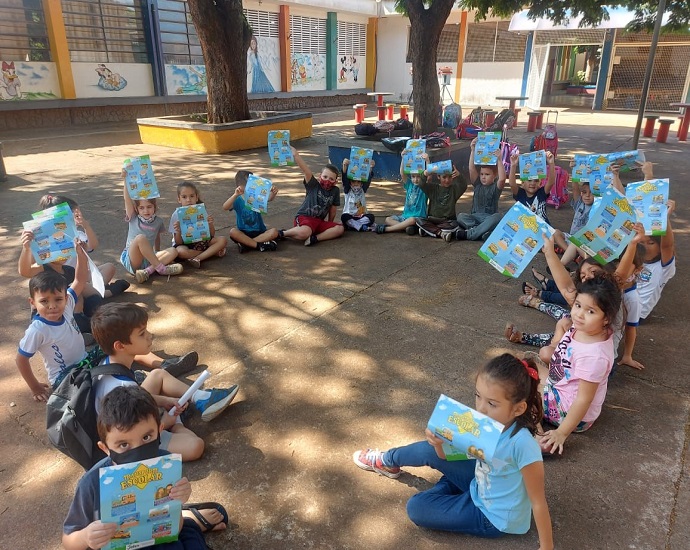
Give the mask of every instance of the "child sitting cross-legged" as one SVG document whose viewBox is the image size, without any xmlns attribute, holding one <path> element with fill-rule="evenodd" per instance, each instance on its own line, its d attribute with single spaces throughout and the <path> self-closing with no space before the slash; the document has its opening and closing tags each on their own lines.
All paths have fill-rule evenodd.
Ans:
<svg viewBox="0 0 690 550">
<path fill-rule="evenodd" d="M 344 195 L 344 200 L 343 211 L 341 217 L 341 222 L 346 230 L 365 231 L 374 231 L 376 228 L 375 223 L 375 216 L 367 212 L 366 197 L 366 193 L 371 183 L 373 175 L 374 161 L 371 161 L 369 177 L 366 182 L 349 179 L 347 173 L 350 163 L 350 159 L 344 158 L 342 165 L 342 176 Z"/>
<path fill-rule="evenodd" d="M 110 466 L 142 461 L 170 454 L 160 448 L 160 413 L 155 401 L 148 392 L 136 386 L 114 388 L 103 400 L 97 422 L 99 441 L 98 446 L 108 456 L 92 467 L 80 480 L 63 526 L 62 544 L 66 550 L 85 550 L 105 547 L 113 538 L 119 526 L 117 523 L 105 523 L 100 520 L 100 492 L 99 469 Z M 186 504 L 191 495 L 192 487 L 187 478 L 183 477 L 171 486 L 169 497 L 184 503 L 178 541 L 156 545 L 159 550 L 207 550 L 203 532 L 225 530 L 229 518 L 224 507 L 218 503 Z"/>
<path fill-rule="evenodd" d="M 519 160 L 519 155 L 516 153 L 511 154 L 510 161 L 511 162 L 508 181 L 514 198 L 517 202 L 521 203 L 548 223 L 549 222 L 546 210 L 546 202 L 552 187 L 555 183 L 556 178 L 555 161 L 553 154 L 547 150 L 546 155 L 548 165 L 548 174 L 547 183 L 541 188 L 539 179 L 523 180 L 521 186 L 518 186 L 516 178 Z"/>
<path fill-rule="evenodd" d="M 102 305 L 92 317 L 92 332 L 100 347 L 107 355 L 101 364 L 117 363 L 131 369 L 136 355 L 142 355 L 151 351 L 153 336 L 147 329 L 148 315 L 145 309 L 135 304 L 111 303 Z M 164 450 L 181 454 L 184 461 L 196 460 L 201 457 L 204 449 L 204 442 L 191 431 L 183 425 L 179 417 L 186 407 L 178 407 L 178 400 L 187 390 L 189 386 L 160 368 L 150 372 L 140 385 L 153 395 L 157 405 L 167 411 L 175 407 L 175 416 L 165 415 L 163 421 L 163 429 L 161 445 Z M 237 394 L 238 386 L 234 385 L 226 389 L 196 390 L 190 400 L 200 412 L 203 421 L 210 421 L 228 407 Z M 118 386 L 137 385 L 133 380 L 110 375 L 99 375 L 94 382 L 95 392 L 96 413 L 100 413 L 99 406 L 102 399 Z"/>
<path fill-rule="evenodd" d="M 421 236 L 428 236 L 438 238 L 445 238 L 445 234 L 455 231 L 458 226 L 456 219 L 456 203 L 466 190 L 468 183 L 454 166 L 451 174 L 438 174 L 439 182 L 435 182 L 435 174 L 430 174 L 425 170 L 420 184 L 421 188 L 429 198 L 428 211 L 425 218 L 418 218 L 416 222 Z"/>
</svg>

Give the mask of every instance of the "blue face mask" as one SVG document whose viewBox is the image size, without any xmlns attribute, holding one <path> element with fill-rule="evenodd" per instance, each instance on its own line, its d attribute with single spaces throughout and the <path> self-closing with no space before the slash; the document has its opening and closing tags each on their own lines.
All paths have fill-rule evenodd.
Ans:
<svg viewBox="0 0 690 550">
<path fill-rule="evenodd" d="M 135 462 L 139 462 L 150 459 L 159 457 L 160 435 L 159 437 L 152 441 L 143 445 L 120 453 L 109 448 L 109 455 L 114 464 L 119 465 Z"/>
</svg>

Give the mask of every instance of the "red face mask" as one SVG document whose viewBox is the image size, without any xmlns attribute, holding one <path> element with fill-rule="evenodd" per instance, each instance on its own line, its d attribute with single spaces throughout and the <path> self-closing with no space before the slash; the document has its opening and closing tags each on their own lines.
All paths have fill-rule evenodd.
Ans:
<svg viewBox="0 0 690 550">
<path fill-rule="evenodd" d="M 336 182 L 321 178 L 319 182 L 322 188 L 327 191 L 331 189 L 332 189 Z"/>
</svg>

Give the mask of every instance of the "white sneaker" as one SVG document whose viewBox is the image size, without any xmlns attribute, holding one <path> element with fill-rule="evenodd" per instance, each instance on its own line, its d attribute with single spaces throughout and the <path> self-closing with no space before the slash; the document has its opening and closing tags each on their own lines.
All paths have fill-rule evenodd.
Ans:
<svg viewBox="0 0 690 550">
<path fill-rule="evenodd" d="M 182 274 L 183 270 L 183 266 L 178 263 L 173 263 L 167 265 L 161 274 L 170 276 Z"/>
<path fill-rule="evenodd" d="M 145 269 L 136 270 L 136 271 L 134 275 L 137 282 L 137 283 L 141 284 L 145 282 L 150 278 L 150 274 Z"/>
</svg>

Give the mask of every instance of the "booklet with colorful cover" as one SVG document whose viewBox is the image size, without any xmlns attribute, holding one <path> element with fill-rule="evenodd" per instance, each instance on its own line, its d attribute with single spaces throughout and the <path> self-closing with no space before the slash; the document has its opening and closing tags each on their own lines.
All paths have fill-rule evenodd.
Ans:
<svg viewBox="0 0 690 550">
<path fill-rule="evenodd" d="M 663 178 L 631 183 L 626 186 L 626 198 L 636 211 L 638 221 L 643 224 L 646 235 L 665 235 L 667 228 L 667 204 L 669 196 L 669 178 Z"/>
<path fill-rule="evenodd" d="M 31 242 L 31 250 L 36 263 L 40 265 L 58 261 L 65 261 L 76 256 L 74 240 L 77 236 L 77 230 L 73 214 L 67 203 L 63 203 L 32 214 L 32 219 L 23 223 L 23 228 L 33 232 L 34 238 Z"/>
<path fill-rule="evenodd" d="M 591 170 L 590 165 L 590 154 L 576 154 L 574 157 L 574 162 L 571 177 L 572 181 L 579 183 L 589 182 Z"/>
<path fill-rule="evenodd" d="M 211 237 L 207 211 L 204 204 L 200 204 L 178 207 L 176 210 L 177 220 L 179 220 L 182 239 L 185 244 L 195 243 L 201 241 L 209 241 Z"/>
<path fill-rule="evenodd" d="M 554 231 L 542 218 L 532 212 L 521 203 L 516 202 L 506 214 L 479 250 L 478 255 L 504 275 L 515 278 L 519 277 L 521 273 L 543 246 L 543 239 L 542 234 L 552 235 Z"/>
<path fill-rule="evenodd" d="M 634 150 L 630 151 L 622 151 L 610 153 L 606 155 L 609 161 L 620 166 L 620 173 L 637 169 L 639 166 L 645 162 L 645 156 L 643 152 L 638 150 Z"/>
<path fill-rule="evenodd" d="M 247 207 L 256 212 L 263 214 L 267 213 L 269 196 L 273 185 L 271 180 L 251 174 L 248 178 L 243 197 L 245 203 Z"/>
<path fill-rule="evenodd" d="M 581 248 L 598 262 L 604 265 L 619 257 L 634 235 L 634 224 L 636 220 L 636 215 L 634 209 L 625 197 L 614 188 L 610 187 L 605 190 L 597 207 L 591 211 L 587 224 L 577 232 L 569 237 L 570 242 Z"/>
<path fill-rule="evenodd" d="M 149 155 L 125 159 L 123 166 L 125 173 L 125 182 L 129 195 L 133 200 L 157 198 L 160 196 Z"/>
<path fill-rule="evenodd" d="M 349 180 L 359 181 L 364 182 L 368 181 L 371 172 L 372 166 L 373 150 L 359 147 L 351 147 L 350 159 L 350 163 L 348 167 L 347 176 Z"/>
<path fill-rule="evenodd" d="M 103 523 L 117 523 L 117 529 L 111 541 L 103 548 L 107 550 L 129 550 L 177 541 L 179 532 L 182 504 L 179 500 L 171 499 L 169 495 L 173 486 L 182 476 L 182 463 L 180 454 L 171 454 L 140 462 L 117 465 L 99 469 L 100 519 Z"/>
<path fill-rule="evenodd" d="M 473 409 L 445 395 L 441 394 L 429 420 L 428 427 L 435 435 L 444 441 L 443 448 L 448 461 L 476 459 L 486 462 L 491 461 L 503 429 L 504 425 Z"/>
<path fill-rule="evenodd" d="M 444 160 L 428 164 L 426 169 L 428 173 L 443 174 L 451 174 L 453 171 L 452 160 Z"/>
<path fill-rule="evenodd" d="M 407 141 L 405 149 L 402 154 L 403 166 L 403 172 L 406 174 L 419 174 L 423 173 L 426 167 L 426 161 L 422 156 L 426 151 L 426 140 L 422 139 L 411 139 Z"/>
<path fill-rule="evenodd" d="M 294 165 L 295 163 L 294 156 L 291 149 L 290 142 L 290 130 L 272 130 L 268 132 L 268 149 L 272 167 L 273 166 L 281 166 Z"/>
<path fill-rule="evenodd" d="M 497 165 L 499 159 L 502 134 L 501 132 L 478 132 L 477 137 L 477 141 L 475 145 L 474 158 L 474 165 Z"/>
<path fill-rule="evenodd" d="M 532 152 L 519 155 L 519 162 L 520 180 L 540 180 L 546 178 L 547 174 L 547 163 L 546 152 L 542 150 Z"/>
</svg>

